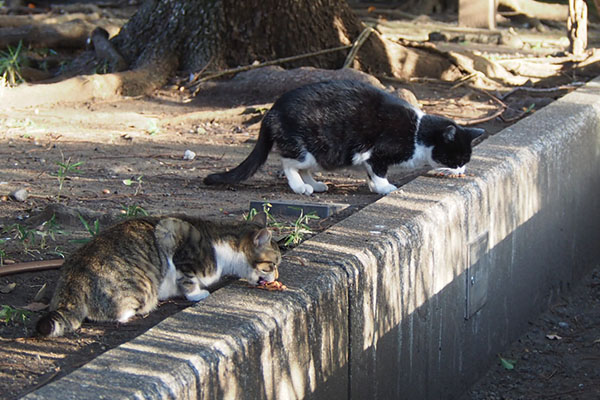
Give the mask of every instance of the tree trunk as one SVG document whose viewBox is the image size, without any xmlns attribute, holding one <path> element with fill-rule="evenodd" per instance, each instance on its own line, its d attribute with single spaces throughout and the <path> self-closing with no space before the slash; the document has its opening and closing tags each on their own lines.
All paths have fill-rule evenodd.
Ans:
<svg viewBox="0 0 600 400">
<path fill-rule="evenodd" d="M 574 56 L 582 56 L 585 52 L 587 45 L 587 18 L 588 14 L 587 10 L 587 6 L 583 0 L 569 0 L 569 10 L 567 22 L 568 35 L 570 43 L 569 50 Z"/>
<path fill-rule="evenodd" d="M 79 77 L 46 86 L 46 90 L 56 95 L 63 93 L 79 100 L 86 98 L 106 99 L 121 95 L 135 96 L 147 93 L 165 84 L 168 78 L 177 71 L 192 72 L 203 71 L 207 73 L 341 47 L 345 49 L 288 61 L 283 66 L 289 68 L 308 66 L 333 70 L 341 69 L 352 46 L 366 27 L 353 13 L 344 0 L 247 0 L 239 2 L 231 0 L 146 0 L 131 19 L 124 25 L 119 34 L 110 41 L 115 51 L 106 42 L 106 38 L 98 34 L 92 38 L 98 54 L 104 54 L 111 65 L 119 65 L 111 71 L 127 69 L 117 73 Z M 439 54 L 383 40 L 376 31 L 367 37 L 349 66 L 374 75 L 387 75 L 406 80 L 412 77 L 427 77 L 448 80 L 454 80 L 461 76 L 461 70 L 445 57 Z M 15 104 L 37 104 L 49 96 L 27 95 L 28 90 L 39 90 L 25 87 L 15 92 L 11 101 Z M 64 101 L 65 95 L 54 100 Z"/>
<path fill-rule="evenodd" d="M 364 27 L 343 0 L 247 0 L 242 2 L 230 0 L 194 0 L 188 1 L 166 0 L 148 0 L 123 28 L 113 42 L 133 68 L 170 59 L 183 71 L 195 71 L 205 68 L 216 70 L 272 60 L 350 44 L 358 37 Z M 391 73 L 391 67 L 386 56 L 385 45 L 377 35 L 371 35 L 361 49 L 356 59 L 357 65 L 366 72 Z M 333 69 L 342 67 L 347 52 L 336 52 L 287 63 L 285 67 L 310 66 Z"/>
</svg>

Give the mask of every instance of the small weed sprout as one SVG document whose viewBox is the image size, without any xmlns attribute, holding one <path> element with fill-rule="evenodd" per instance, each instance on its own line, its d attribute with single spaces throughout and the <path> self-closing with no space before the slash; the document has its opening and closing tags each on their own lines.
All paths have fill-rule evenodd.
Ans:
<svg viewBox="0 0 600 400">
<path fill-rule="evenodd" d="M 0 267 L 4 265 L 4 260 L 6 256 L 6 253 L 4 249 L 2 248 L 0 248 Z M 6 239 L 0 239 L 0 246 L 4 244 L 6 241 Z"/>
<path fill-rule="evenodd" d="M 88 232 L 92 237 L 96 236 L 99 232 L 100 231 L 98 219 L 94 220 L 93 225 L 90 225 L 81 214 L 77 214 L 80 220 Z"/>
<path fill-rule="evenodd" d="M 252 221 L 254 217 L 258 214 L 257 210 L 254 208 L 252 208 L 247 215 L 244 216 L 245 221 Z"/>
<path fill-rule="evenodd" d="M 53 214 L 51 218 L 40 225 L 35 231 L 36 235 L 40 236 L 40 248 L 45 249 L 47 246 L 47 236 L 54 241 L 56 240 L 56 235 L 64 233 L 60 228 L 60 227 L 56 220 L 55 214 Z"/>
<path fill-rule="evenodd" d="M 19 224 L 13 225 L 11 230 L 15 230 L 15 238 L 19 240 L 23 246 L 24 252 L 27 254 L 31 253 L 30 246 L 35 243 L 35 231 L 24 226 Z"/>
<path fill-rule="evenodd" d="M 270 212 L 272 205 L 269 203 L 263 203 L 263 211 L 267 218 L 267 226 L 277 229 L 281 229 L 283 226 L 283 224 L 279 223 Z M 259 212 L 254 208 L 252 208 L 247 215 L 244 216 L 246 221 L 252 221 Z"/>
<path fill-rule="evenodd" d="M 82 161 L 71 163 L 71 159 L 69 158 L 65 161 L 63 156 L 63 161 L 55 163 L 59 166 L 56 174 L 59 186 L 57 198 L 60 200 L 61 193 L 64 185 L 65 180 L 66 180 L 68 175 L 72 173 L 80 173 L 79 167 L 84 163 Z"/>
<path fill-rule="evenodd" d="M 16 48 L 8 46 L 6 51 L 0 51 L 0 86 L 5 87 L 10 86 L 14 86 L 23 81 L 23 80 L 20 74 L 21 68 L 24 61 L 23 57 L 21 53 L 22 49 L 22 42 L 20 41 Z"/>
<path fill-rule="evenodd" d="M 121 212 L 125 218 L 134 218 L 140 216 L 148 216 L 148 212 L 143 208 L 141 206 L 135 205 L 127 205 L 129 206 L 121 205 L 122 209 Z"/>
<path fill-rule="evenodd" d="M 6 324 L 10 322 L 17 323 L 22 323 L 26 322 L 31 314 L 31 312 L 27 310 L 20 309 L 14 308 L 8 305 L 2 305 L 0 309 L 0 321 Z"/>
<path fill-rule="evenodd" d="M 304 235 L 312 233 L 312 231 L 308 224 L 310 220 L 319 219 L 319 217 L 313 212 L 308 214 L 304 214 L 303 210 L 300 210 L 300 214 L 296 220 L 291 226 L 291 232 L 285 237 L 284 246 L 297 245 L 304 239 Z"/>
<path fill-rule="evenodd" d="M 305 235 L 312 233 L 312 231 L 308 224 L 310 220 L 319 219 L 319 217 L 313 212 L 305 215 L 302 209 L 298 209 L 301 213 L 293 223 L 284 223 L 278 222 L 270 212 L 272 205 L 268 203 L 263 203 L 263 211 L 267 217 L 267 226 L 277 231 L 286 234 L 283 238 L 283 245 L 287 247 L 298 244 L 303 240 Z M 250 221 L 255 217 L 258 212 L 253 207 L 245 217 L 245 220 Z"/>
<path fill-rule="evenodd" d="M 137 196 L 140 192 L 141 194 L 142 189 L 143 179 L 142 181 L 143 176 L 138 176 L 135 180 L 131 179 L 126 179 L 121 182 L 127 186 L 131 186 L 135 183 L 137 183 L 136 190 L 135 188 L 134 196 Z"/>
<path fill-rule="evenodd" d="M 267 217 L 267 221 L 275 221 L 275 218 L 270 214 L 270 210 L 273 206 L 269 203 L 263 203 L 263 211 L 266 215 Z M 252 221 L 254 218 L 258 213 L 258 211 L 254 208 L 252 208 L 246 216 L 245 214 L 245 220 L 248 221 Z"/>
<path fill-rule="evenodd" d="M 148 123 L 148 127 L 147 127 L 146 131 L 148 135 L 153 136 L 159 133 L 160 133 L 160 129 L 158 125 L 158 123 L 156 119 L 150 119 Z"/>
<path fill-rule="evenodd" d="M 89 225 L 91 224 L 80 214 L 78 214 L 78 216 L 81 222 L 85 228 L 92 238 L 96 236 L 100 231 L 100 228 L 98 219 L 94 220 L 93 224 Z M 72 243 L 83 244 L 88 242 L 92 239 L 90 238 L 84 238 L 80 239 L 77 239 L 71 240 Z"/>
<path fill-rule="evenodd" d="M 60 246 L 55 246 L 54 250 L 48 251 L 47 254 L 52 255 L 54 255 L 64 259 L 66 254 L 65 251 L 60 248 Z"/>
<path fill-rule="evenodd" d="M 106 74 L 110 72 L 110 66 L 108 61 L 104 60 L 103 61 L 96 65 L 94 69 L 94 73 L 97 74 Z"/>
</svg>

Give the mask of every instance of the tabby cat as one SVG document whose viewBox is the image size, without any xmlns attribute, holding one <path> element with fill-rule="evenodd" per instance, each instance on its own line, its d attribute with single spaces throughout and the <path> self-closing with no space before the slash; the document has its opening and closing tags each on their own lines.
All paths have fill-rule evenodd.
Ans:
<svg viewBox="0 0 600 400">
<path fill-rule="evenodd" d="M 50 305 L 50 312 L 39 320 L 36 327 L 39 334 L 45 336 L 59 336 L 68 331 L 76 330 L 85 318 L 96 321 L 118 321 L 124 323 L 137 314 L 147 314 L 157 306 L 158 301 L 181 295 L 192 301 L 198 301 L 210 295 L 207 288 L 216 283 L 226 274 L 246 279 L 253 285 L 273 281 L 278 277 L 278 266 L 281 260 L 279 248 L 266 226 L 266 215 L 260 212 L 252 222 L 220 223 L 189 217 L 148 217 L 126 220 L 100 233 L 66 260 L 61 269 L 61 274 Z"/>
<path fill-rule="evenodd" d="M 360 167 L 367 172 L 369 189 L 380 194 L 386 194 L 396 189 L 386 178 L 389 167 L 394 165 L 414 169 L 428 166 L 437 168 L 442 167 L 454 174 L 463 173 L 465 164 L 470 160 L 472 148 L 471 141 L 484 133 L 483 129 L 462 127 L 450 119 L 425 113 L 396 96 L 368 84 L 355 81 L 327 81 L 301 87 L 282 95 L 264 117 L 257 142 L 252 152 L 239 166 L 227 172 L 208 175 L 204 180 L 206 185 L 238 183 L 251 177 L 266 160 L 274 143 L 281 154 L 284 173 L 292 190 L 299 194 L 310 195 L 314 192 L 325 192 L 328 188 L 326 184 L 315 181 L 310 172 L 317 170 L 333 170 L 346 167 Z"/>
</svg>

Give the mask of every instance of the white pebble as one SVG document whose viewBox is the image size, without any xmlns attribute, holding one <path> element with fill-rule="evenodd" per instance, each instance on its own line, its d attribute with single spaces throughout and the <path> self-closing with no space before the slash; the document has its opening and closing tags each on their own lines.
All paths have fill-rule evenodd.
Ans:
<svg viewBox="0 0 600 400">
<path fill-rule="evenodd" d="M 28 197 L 28 193 L 26 189 L 22 188 L 9 193 L 11 194 L 8 195 L 13 199 L 17 201 L 22 202 L 26 201 Z"/>
<path fill-rule="evenodd" d="M 183 159 L 186 160 L 193 160 L 195 158 L 196 154 L 196 153 L 190 150 L 186 150 L 184 153 Z"/>
</svg>

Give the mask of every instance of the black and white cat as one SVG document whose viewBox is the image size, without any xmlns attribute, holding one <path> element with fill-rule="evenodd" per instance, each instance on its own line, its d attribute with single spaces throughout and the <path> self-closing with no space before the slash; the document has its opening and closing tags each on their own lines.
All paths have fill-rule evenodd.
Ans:
<svg viewBox="0 0 600 400">
<path fill-rule="evenodd" d="M 465 164 L 471 159 L 471 141 L 484 133 L 484 129 L 463 127 L 448 118 L 426 114 L 402 99 L 368 84 L 355 81 L 328 81 L 304 86 L 286 93 L 279 98 L 263 119 L 257 143 L 248 157 L 237 167 L 227 172 L 208 175 L 203 182 L 208 185 L 237 183 L 251 177 L 266 160 L 274 142 L 281 154 L 284 172 L 293 191 L 300 194 L 310 195 L 314 192 L 325 192 L 328 188 L 326 184 L 315 181 L 310 172 L 317 170 L 333 170 L 348 167 L 361 167 L 367 172 L 369 188 L 378 194 L 387 194 L 396 189 L 386 178 L 388 167 L 395 165 L 406 168 L 415 169 L 427 166 L 450 169 L 452 173 L 459 174 L 464 172 Z"/>
</svg>

